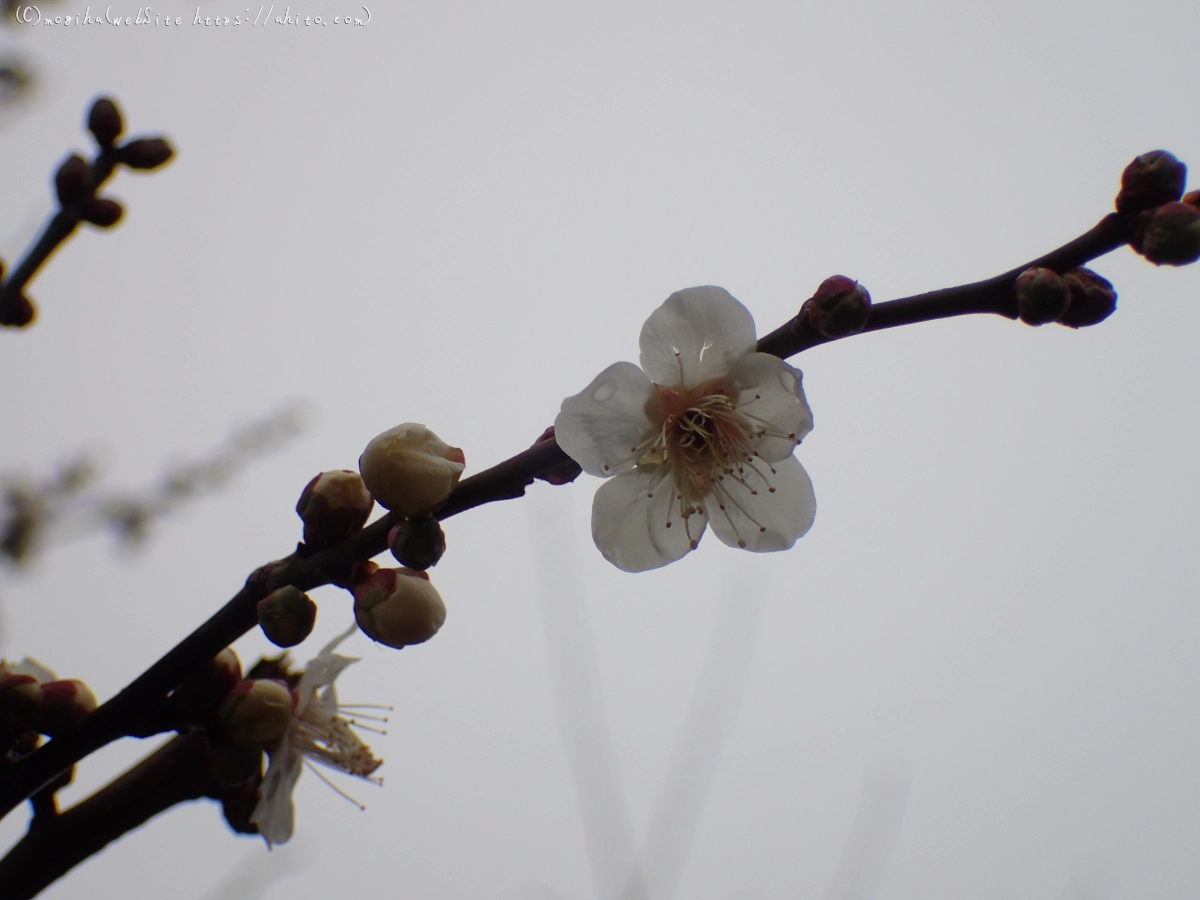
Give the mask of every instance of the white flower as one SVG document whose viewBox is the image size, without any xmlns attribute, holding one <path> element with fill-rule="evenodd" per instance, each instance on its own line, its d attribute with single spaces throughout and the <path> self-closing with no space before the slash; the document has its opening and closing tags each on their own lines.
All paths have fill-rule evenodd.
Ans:
<svg viewBox="0 0 1200 900">
<path fill-rule="evenodd" d="M 622 361 L 607 368 L 582 392 L 565 400 L 554 427 L 558 443 L 587 473 L 612 479 L 598 489 L 593 502 L 592 531 L 596 545 L 610 562 L 626 572 L 646 571 L 673 562 L 695 548 L 708 524 L 726 545 L 758 552 L 788 549 L 811 527 L 815 514 L 815 497 L 807 474 L 791 453 L 812 427 L 812 416 L 801 387 L 801 372 L 774 356 L 756 352 L 755 326 L 750 312 L 723 288 L 707 286 L 676 291 L 647 319 L 640 336 L 641 368 Z"/>
<path fill-rule="evenodd" d="M 359 660 L 332 653 L 334 649 L 354 632 L 358 626 L 353 626 L 326 645 L 304 670 L 295 692 L 297 699 L 292 719 L 283 737 L 271 753 L 271 760 L 261 788 L 262 796 L 251 816 L 269 845 L 285 843 L 291 838 L 294 826 L 294 808 L 292 793 L 306 761 L 311 760 L 376 783 L 381 783 L 381 778 L 372 775 L 382 762 L 371 754 L 370 749 L 352 729 L 353 722 L 340 716 L 334 681 L 346 667 Z"/>
</svg>

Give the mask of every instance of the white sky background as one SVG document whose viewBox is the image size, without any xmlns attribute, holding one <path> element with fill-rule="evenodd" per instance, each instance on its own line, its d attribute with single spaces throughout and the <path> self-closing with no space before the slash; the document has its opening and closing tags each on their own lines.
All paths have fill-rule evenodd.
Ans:
<svg viewBox="0 0 1200 900">
<path fill-rule="evenodd" d="M 641 322 L 674 289 L 707 283 L 725 286 L 752 310 L 763 334 L 788 318 L 826 275 L 859 277 L 878 301 L 990 276 L 1074 238 L 1110 210 L 1120 171 L 1135 154 L 1164 146 L 1200 168 L 1194 2 L 810 4 L 432 3 L 374 7 L 368 27 L 202 28 L 173 0 L 184 27 L 5 29 L 0 39 L 38 64 L 41 95 L 0 132 L 0 229 L 7 260 L 50 207 L 48 176 L 69 149 L 91 149 L 80 120 L 95 93 L 118 97 L 131 131 L 168 133 L 179 157 L 156 175 L 118 174 L 107 191 L 128 205 L 117 230 L 79 232 L 30 286 L 42 316 L 29 332 L 0 334 L 1 468 L 45 472 L 83 447 L 103 451 L 113 487 L 150 483 L 170 461 L 205 455 L 235 427 L 301 398 L 315 411 L 308 434 L 162 525 L 144 551 L 130 558 L 99 537 L 48 552 L 29 574 L 0 573 L 0 654 L 31 655 L 111 696 L 233 594 L 253 567 L 287 553 L 300 534 L 293 503 L 318 470 L 351 466 L 371 436 L 402 421 L 422 421 L 465 450 L 471 472 L 523 450 L 604 365 L 636 356 Z M 210 801 L 170 812 L 79 868 L 44 896 L 156 898 L 249 897 L 593 898 L 644 841 L 654 898 L 833 898 L 837 900 L 1191 898 L 1200 894 L 1200 609 L 1197 604 L 1199 268 L 1157 270 L 1124 249 L 1094 264 L 1121 293 L 1116 316 L 1081 332 L 977 316 L 858 337 L 797 356 L 817 426 L 798 451 L 819 497 L 816 526 L 790 553 L 756 557 L 709 538 L 680 564 L 634 577 L 609 567 L 589 541 L 590 478 L 448 521 L 449 553 L 432 574 L 450 609 L 446 627 L 430 644 L 396 653 L 354 637 L 343 699 L 394 703 L 382 788 L 339 780 L 370 808 L 361 814 L 309 774 L 300 781 L 296 842 L 268 857 L 260 839 L 233 836 Z M 590 772 L 620 776 L 623 795 L 602 791 L 604 847 L 590 851 L 580 801 L 570 759 Z M 86 761 L 66 798 L 78 799 L 154 746 L 129 740 Z M 305 660 L 350 619 L 349 595 L 322 588 L 317 632 L 296 654 Z M 647 837 L 665 783 L 679 818 Z M 314 0 L 295 9 L 330 19 L 355 7 Z M 247 664 L 270 646 L 253 634 L 236 645 Z M 5 846 L 24 830 L 25 810 L 0 823 Z M 245 6 L 221 1 L 203 9 L 236 16 Z M 680 733 L 695 759 L 672 764 Z M 69 0 L 45 11 L 84 12 Z"/>
</svg>

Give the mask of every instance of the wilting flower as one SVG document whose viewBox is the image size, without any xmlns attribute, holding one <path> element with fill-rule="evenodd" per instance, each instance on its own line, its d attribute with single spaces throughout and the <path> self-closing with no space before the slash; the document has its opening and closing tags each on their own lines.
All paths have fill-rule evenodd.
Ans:
<svg viewBox="0 0 1200 900">
<path fill-rule="evenodd" d="M 788 549 L 812 526 L 816 503 L 809 477 L 791 453 L 812 427 L 812 415 L 801 388 L 801 372 L 776 357 L 756 352 L 755 326 L 750 312 L 723 288 L 708 286 L 677 291 L 646 321 L 640 336 L 641 368 L 621 361 L 605 369 L 584 391 L 565 400 L 555 425 L 558 443 L 587 473 L 612 479 L 595 493 L 591 526 L 596 545 L 610 562 L 628 572 L 645 571 L 673 562 L 695 548 L 708 524 L 725 544 L 758 552 Z"/>
<path fill-rule="evenodd" d="M 294 692 L 294 708 L 291 720 L 281 740 L 270 752 L 271 761 L 262 783 L 262 796 L 250 818 L 270 845 L 286 843 L 292 835 L 294 826 L 293 791 L 304 764 L 311 760 L 378 784 L 382 780 L 373 774 L 382 763 L 351 727 L 353 723 L 340 715 L 334 683 L 339 674 L 357 659 L 334 654 L 336 647 L 357 629 L 353 626 L 326 645 L 306 667 Z"/>
</svg>

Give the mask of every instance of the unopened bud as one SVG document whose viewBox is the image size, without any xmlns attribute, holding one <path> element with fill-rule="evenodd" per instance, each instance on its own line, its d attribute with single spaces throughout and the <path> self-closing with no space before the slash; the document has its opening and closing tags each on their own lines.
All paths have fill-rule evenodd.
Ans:
<svg viewBox="0 0 1200 900">
<path fill-rule="evenodd" d="M 559 464 L 535 476 L 535 477 L 552 485 L 559 486 L 572 482 L 583 472 L 580 465 L 572 459 L 568 458 L 565 462 Z M 549 426 L 535 442 L 534 446 L 555 438 L 555 426 Z"/>
<path fill-rule="evenodd" d="M 1178 266 L 1192 263 L 1200 259 L 1200 208 L 1180 202 L 1172 202 L 1159 207 L 1146 225 L 1143 244 L 1143 253 L 1147 260 L 1158 265 L 1164 264 Z"/>
<path fill-rule="evenodd" d="M 1066 282 L 1059 274 L 1048 268 L 1030 268 L 1021 273 L 1016 280 L 1015 285 L 1019 315 L 1022 321 L 1027 324 L 1037 326 L 1056 321 L 1067 311 L 1070 301 L 1070 294 Z"/>
<path fill-rule="evenodd" d="M 276 742 L 283 736 L 292 718 L 293 700 L 291 692 L 285 684 L 272 680 L 261 679 L 242 681 L 229 693 L 219 707 L 218 714 L 231 740 L 241 745 L 262 745 Z"/>
<path fill-rule="evenodd" d="M 1127 166 L 1122 175 L 1120 191 L 1116 199 L 1116 209 L 1120 214 L 1133 214 L 1178 200 L 1182 194 L 1186 180 L 1187 166 L 1166 150 L 1157 150 L 1140 155 Z"/>
<path fill-rule="evenodd" d="M 36 307 L 25 295 L 17 293 L 11 296 L 0 304 L 0 326 L 19 328 L 26 327 L 36 319 Z"/>
<path fill-rule="evenodd" d="M 28 675 L 11 673 L 0 669 L 0 731 L 8 729 L 20 732 L 36 729 L 38 711 L 42 702 L 42 690 L 36 678 Z"/>
<path fill-rule="evenodd" d="M 866 325 L 870 315 L 871 299 L 868 291 L 856 281 L 845 276 L 837 275 L 824 280 L 814 295 L 803 304 L 801 312 L 806 311 L 812 327 L 823 336 L 833 338 L 843 337 L 861 332 Z"/>
<path fill-rule="evenodd" d="M 94 692 L 82 681 L 75 679 L 46 682 L 41 685 L 42 695 L 42 705 L 38 715 L 37 730 L 41 733 L 54 737 L 71 727 L 97 708 L 98 702 Z"/>
<path fill-rule="evenodd" d="M 61 207 L 66 208 L 73 207 L 83 203 L 91 194 L 91 175 L 88 163 L 78 155 L 70 155 L 60 166 L 55 175 L 55 189 Z"/>
<path fill-rule="evenodd" d="M 171 159 L 174 154 L 173 147 L 163 138 L 145 138 L 130 141 L 119 148 L 118 157 L 120 161 L 131 168 L 144 170 L 153 169 L 163 165 Z"/>
<path fill-rule="evenodd" d="M 394 558 L 403 565 L 414 570 L 423 571 L 435 565 L 443 555 L 446 549 L 445 535 L 437 519 L 429 515 L 406 520 L 389 531 L 388 544 Z"/>
<path fill-rule="evenodd" d="M 89 198 L 83 206 L 82 217 L 90 223 L 99 227 L 110 227 L 116 224 L 121 218 L 123 214 L 123 207 L 116 201 L 105 198 Z"/>
<path fill-rule="evenodd" d="M 422 424 L 406 423 L 391 429 L 373 439 L 367 446 L 359 460 L 359 469 L 366 487 L 380 505 L 404 517 L 427 513 L 442 505 L 459 481 L 466 460 L 461 449 L 448 445 Z"/>
<path fill-rule="evenodd" d="M 1182 195 L 1181 202 L 1194 207 L 1200 208 L 1200 190 L 1194 190 Z"/>
<path fill-rule="evenodd" d="M 1116 310 L 1117 294 L 1111 282 L 1089 269 L 1081 267 L 1068 271 L 1063 277 L 1070 293 L 1070 303 L 1067 312 L 1057 320 L 1058 324 L 1073 328 L 1077 328 L 1095 325 L 1109 317 Z"/>
<path fill-rule="evenodd" d="M 303 539 L 306 544 L 315 547 L 327 546 L 359 530 L 366 522 L 375 503 L 358 472 L 350 470 L 334 470 L 321 473 L 312 479 L 304 489 L 295 509 L 304 523 Z"/>
<path fill-rule="evenodd" d="M 256 604 L 258 620 L 263 632 L 270 641 L 280 647 L 291 647 L 300 643 L 309 636 L 314 626 L 318 607 L 308 595 L 289 585 L 277 589 Z"/>
<path fill-rule="evenodd" d="M 87 123 L 88 128 L 101 148 L 109 149 L 122 132 L 123 128 L 122 118 L 119 109 L 112 99 L 105 97 L 101 97 L 94 102 L 90 110 Z"/>
<path fill-rule="evenodd" d="M 444 602 L 425 574 L 404 568 L 394 569 L 376 569 L 354 584 L 356 621 L 363 632 L 375 641 L 397 649 L 427 641 L 437 632 L 445 621 L 446 609 Z"/>
</svg>

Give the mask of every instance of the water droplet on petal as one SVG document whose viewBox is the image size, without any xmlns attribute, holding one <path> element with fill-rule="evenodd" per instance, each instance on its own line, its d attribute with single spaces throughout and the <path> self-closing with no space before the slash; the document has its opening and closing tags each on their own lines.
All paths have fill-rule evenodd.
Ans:
<svg viewBox="0 0 1200 900">
<path fill-rule="evenodd" d="M 780 381 L 784 389 L 792 393 L 797 393 L 797 381 L 794 374 L 788 370 L 784 370 L 779 373 Z"/>
<path fill-rule="evenodd" d="M 593 392 L 593 399 L 597 402 L 604 403 L 613 397 L 617 390 L 616 384 L 610 380 L 599 385 Z"/>
</svg>

